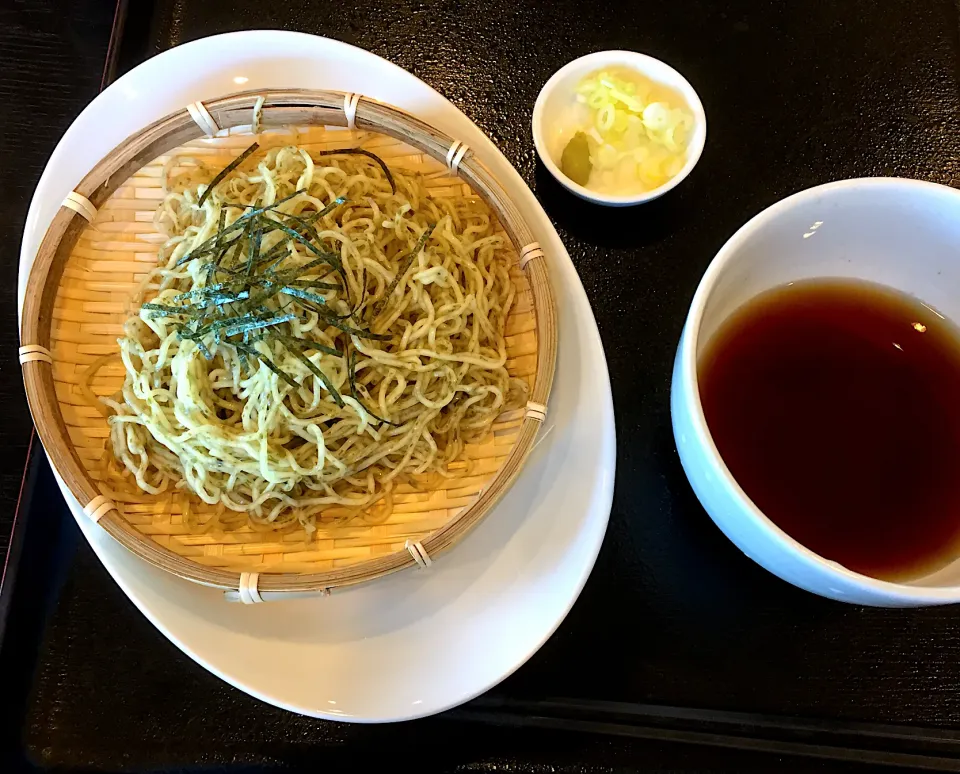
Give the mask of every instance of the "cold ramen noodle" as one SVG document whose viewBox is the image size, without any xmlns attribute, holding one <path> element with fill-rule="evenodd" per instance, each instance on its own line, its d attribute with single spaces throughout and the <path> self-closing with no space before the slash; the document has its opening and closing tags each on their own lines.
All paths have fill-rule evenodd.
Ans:
<svg viewBox="0 0 960 774">
<path fill-rule="evenodd" d="M 216 177 L 200 168 L 165 178 L 165 197 L 154 220 L 167 239 L 160 251 L 160 265 L 146 276 L 137 312 L 127 320 L 118 346 L 126 373 L 121 395 L 101 399 L 109 412 L 110 434 L 104 483 L 111 487 L 123 479 L 151 496 L 190 492 L 223 512 L 244 512 L 253 526 L 303 525 L 310 533 L 321 520 L 359 517 L 372 522 L 389 515 L 396 486 L 448 474 L 448 465 L 462 455 L 465 445 L 485 437 L 502 411 L 525 404 L 527 385 L 508 375 L 505 324 L 515 299 L 507 243 L 485 203 L 459 196 L 441 197 L 429 193 L 420 177 L 390 170 L 379 158 L 361 149 L 315 152 L 292 146 L 260 152 L 255 144 Z"/>
</svg>

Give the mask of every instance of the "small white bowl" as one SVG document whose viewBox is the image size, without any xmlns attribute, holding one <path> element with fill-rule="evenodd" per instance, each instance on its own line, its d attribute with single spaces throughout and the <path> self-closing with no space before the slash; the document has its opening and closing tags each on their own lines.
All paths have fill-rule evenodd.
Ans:
<svg viewBox="0 0 960 774">
<path fill-rule="evenodd" d="M 534 143 L 541 160 L 554 177 L 570 191 L 584 199 L 608 206 L 631 206 L 656 199 L 673 188 L 689 175 L 701 156 L 706 139 L 706 115 L 697 93 L 682 75 L 664 62 L 643 54 L 629 51 L 612 50 L 593 53 L 572 61 L 556 72 L 541 89 L 534 107 L 532 125 Z M 551 127 L 562 126 L 575 102 L 575 90 L 580 81 L 589 74 L 607 67 L 624 67 L 635 71 L 656 83 L 666 86 L 680 94 L 694 117 L 694 127 L 688 146 L 686 163 L 679 173 L 662 185 L 649 191 L 619 196 L 599 193 L 574 182 L 560 171 L 559 162 L 566 137 L 558 132 L 550 132 Z"/>
<path fill-rule="evenodd" d="M 874 281 L 915 297 L 953 321 L 960 321 L 960 256 L 960 191 L 941 185 L 903 178 L 850 179 L 808 189 L 778 202 L 754 217 L 726 242 L 707 269 L 693 299 L 676 355 L 671 392 L 671 410 L 675 441 L 684 470 L 704 508 L 720 528 L 748 557 L 788 582 L 819 595 L 859 605 L 906 607 L 960 602 L 960 558 L 926 576 L 903 582 L 883 581 L 855 572 L 812 551 L 789 536 L 764 515 L 737 483 L 715 446 L 700 402 L 697 361 L 725 319 L 759 293 L 790 282 L 819 277 L 841 277 Z"/>
</svg>

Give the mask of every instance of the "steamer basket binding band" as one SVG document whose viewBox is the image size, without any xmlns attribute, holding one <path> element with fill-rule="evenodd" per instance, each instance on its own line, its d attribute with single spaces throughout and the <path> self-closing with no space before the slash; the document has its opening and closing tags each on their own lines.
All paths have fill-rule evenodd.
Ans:
<svg viewBox="0 0 960 774">
<path fill-rule="evenodd" d="M 392 107 L 340 92 L 290 90 L 237 94 L 202 103 L 166 117 L 126 140 L 86 176 L 53 218 L 28 281 L 21 329 L 21 358 L 28 397 L 38 431 L 54 466 L 90 516 L 137 556 L 189 580 L 234 591 L 245 601 L 260 601 L 259 593 L 318 591 L 368 581 L 406 567 L 423 566 L 466 534 L 496 503 L 522 469 L 544 420 L 555 367 L 557 324 L 547 260 L 519 212 L 490 173 L 465 145 Z M 186 200 L 196 215 L 213 200 L 236 211 L 214 227 L 216 246 L 242 237 L 243 261 L 216 269 L 248 295 L 279 281 L 250 266 L 267 258 L 269 238 L 294 244 L 289 253 L 313 258 L 324 244 L 339 244 L 343 266 L 321 265 L 337 282 L 294 278 L 298 265 L 286 271 L 287 310 L 313 306 L 338 339 L 336 357 L 289 348 L 301 363 L 304 353 L 342 377 L 329 394 L 310 373 L 324 370 L 305 364 L 302 374 L 328 402 L 335 394 L 354 423 L 367 416 L 361 435 L 369 453 L 374 433 L 386 440 L 401 432 L 405 412 L 416 419 L 423 403 L 382 418 L 374 412 L 376 376 L 396 365 L 381 353 L 401 340 L 392 327 L 416 327 L 415 316 L 390 323 L 391 309 L 428 301 L 427 291 L 445 271 L 429 263 L 441 255 L 462 279 L 474 260 L 483 282 L 512 300 L 501 321 L 497 304 L 491 302 L 487 322 L 471 312 L 471 325 L 499 330 L 509 391 L 479 437 L 447 432 L 466 439 L 439 472 L 396 475 L 390 494 L 359 508 L 318 505 L 308 519 L 287 518 L 286 511 L 237 520 L 234 510 L 206 502 L 185 486 L 151 496 L 128 479 L 122 488 L 104 472 L 117 443 L 99 399 L 117 400 L 139 356 L 120 361 L 117 342 L 127 337 L 131 318 L 149 319 L 136 295 L 171 242 L 169 217 L 158 232 L 154 212 Z M 264 181 L 297 155 L 336 180 L 362 174 L 373 204 L 406 202 L 412 209 L 377 221 L 392 230 L 448 228 L 451 236 L 423 234 L 407 252 L 387 255 L 380 269 L 366 261 L 358 281 L 344 233 L 365 210 L 355 202 L 341 204 L 321 171 L 316 189 L 289 200 L 312 209 L 257 215 L 270 201 L 224 205 L 221 192 L 235 193 L 246 180 L 264 198 Z M 496 394 L 489 357 L 465 355 L 457 348 L 470 337 L 457 333 L 439 354 L 459 364 L 444 371 L 465 395 Z M 267 342 L 239 369 L 248 390 L 252 373 L 288 402 L 306 400 L 264 353 Z M 280 318 L 275 310 L 265 324 L 266 311 L 251 311 L 220 345 L 242 354 Z M 372 499 L 404 455 L 393 455 L 367 476 Z M 428 439 L 409 445 L 412 461 L 453 452 L 449 445 L 427 453 Z M 218 182 L 214 174 L 255 140 L 260 146 Z M 461 241 L 488 208 L 492 215 L 489 236 Z M 436 388 L 424 377 L 412 388 L 393 381 L 391 392 L 402 397 Z M 180 293 L 184 307 L 210 297 L 212 285 Z M 334 438 L 336 423 L 327 415 L 313 423 Z M 186 182 L 172 205 L 166 187 L 171 180 Z M 317 296 L 322 285 L 328 303 L 342 291 L 340 314 Z M 305 441 L 296 438 L 288 448 L 301 457 Z M 437 370 L 420 348 L 422 370 Z M 329 494 L 332 485 L 318 478 L 317 491 Z M 476 400 L 472 406 L 499 406 L 495 399 Z M 455 383 L 461 371 L 473 383 Z M 436 422 L 447 415 L 432 407 Z"/>
</svg>

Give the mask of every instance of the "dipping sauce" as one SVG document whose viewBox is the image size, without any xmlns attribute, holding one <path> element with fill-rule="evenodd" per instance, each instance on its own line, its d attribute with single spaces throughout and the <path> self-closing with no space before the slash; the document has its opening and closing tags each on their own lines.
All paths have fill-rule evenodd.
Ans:
<svg viewBox="0 0 960 774">
<path fill-rule="evenodd" d="M 960 330 L 918 300 L 880 285 L 856 280 L 821 279 L 796 282 L 758 295 L 732 314 L 708 343 L 698 363 L 699 389 L 707 426 L 721 456 L 737 483 L 769 519 L 800 543 L 825 558 L 867 575 L 889 580 L 916 578 L 946 565 L 960 553 Z"/>
<path fill-rule="evenodd" d="M 581 80 L 576 89 L 577 107 L 571 114 L 570 126 L 563 127 L 565 140 L 559 166 L 565 175 L 580 185 L 608 195 L 627 195 L 641 193 L 660 187 L 681 171 L 686 163 L 688 141 L 694 126 L 693 116 L 678 94 L 628 68 L 608 68 L 591 74 Z"/>
</svg>

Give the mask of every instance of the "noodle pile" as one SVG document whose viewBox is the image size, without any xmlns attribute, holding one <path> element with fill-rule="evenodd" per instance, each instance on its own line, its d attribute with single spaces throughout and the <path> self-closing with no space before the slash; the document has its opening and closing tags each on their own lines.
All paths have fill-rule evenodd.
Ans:
<svg viewBox="0 0 960 774">
<path fill-rule="evenodd" d="M 485 438 L 501 411 L 524 404 L 526 384 L 507 375 L 504 327 L 515 299 L 506 241 L 485 204 L 468 198 L 431 196 L 418 176 L 391 172 L 377 159 L 348 152 L 312 157 L 305 149 L 289 146 L 252 156 L 211 187 L 209 170 L 191 169 L 166 181 L 166 195 L 154 219 L 167 240 L 160 250 L 160 264 L 145 280 L 141 297 L 147 301 L 125 324 L 119 347 L 126 374 L 121 396 L 102 399 L 111 410 L 109 447 L 116 462 L 112 471 L 151 495 L 189 491 L 210 505 L 245 513 L 253 525 L 301 524 L 311 532 L 317 520 L 363 515 L 366 520 L 386 518 L 396 484 L 444 474 L 468 444 Z"/>
</svg>

